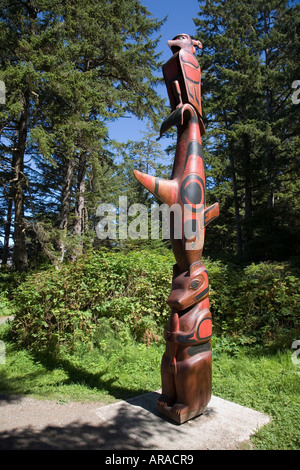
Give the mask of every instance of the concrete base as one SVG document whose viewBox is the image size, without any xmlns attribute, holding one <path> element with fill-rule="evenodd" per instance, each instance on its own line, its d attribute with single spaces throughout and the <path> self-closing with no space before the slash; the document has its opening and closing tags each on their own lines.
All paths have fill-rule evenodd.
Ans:
<svg viewBox="0 0 300 470">
<path fill-rule="evenodd" d="M 241 406 L 214 396 L 212 398 L 203 414 L 185 423 L 179 425 L 159 414 L 156 407 L 156 402 L 160 392 L 151 392 L 126 401 L 119 402 L 111 405 L 99 408 L 96 412 L 103 425 L 108 426 L 119 421 L 120 429 L 124 437 L 121 441 L 110 442 L 108 449 L 134 449 L 179 450 L 226 450 L 243 448 L 243 443 L 249 441 L 250 436 L 261 427 L 269 422 L 270 418 L 266 415 L 246 407 Z"/>
</svg>

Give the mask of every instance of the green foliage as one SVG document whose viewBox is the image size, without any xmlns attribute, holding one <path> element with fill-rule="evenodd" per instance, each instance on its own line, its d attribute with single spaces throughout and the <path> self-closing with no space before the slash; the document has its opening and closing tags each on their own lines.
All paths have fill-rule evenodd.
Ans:
<svg viewBox="0 0 300 470">
<path fill-rule="evenodd" d="M 0 145 L 3 162 L 0 166 L 0 196 L 4 206 L 0 210 L 0 218 L 6 221 L 5 234 L 1 231 L 7 243 L 14 222 L 14 265 L 19 270 L 28 268 L 28 256 L 32 259 L 42 250 L 52 262 L 58 264 L 64 257 L 75 258 L 89 245 L 95 207 L 101 202 L 109 202 L 105 190 L 112 172 L 105 169 L 113 166 L 112 143 L 108 136 L 108 122 L 129 114 L 158 123 L 164 114 L 164 101 L 154 88 L 162 81 L 155 72 L 162 67 L 156 49 L 158 38 L 154 38 L 164 21 L 155 18 L 138 0 L 89 0 L 68 0 L 62 3 L 51 0 L 38 0 L 19 3 L 3 2 L 0 17 L 0 46 L 2 51 L 0 78 L 6 85 L 6 104 L 0 108 L 0 126 L 3 139 Z M 35 249 L 28 250 L 29 240 Z M 25 164 L 25 154 L 31 158 Z M 79 238 L 76 249 L 72 248 Z"/>
<path fill-rule="evenodd" d="M 124 253 L 103 250 L 80 257 L 76 262 L 64 265 L 59 270 L 53 267 L 43 272 L 30 275 L 19 287 L 14 298 L 16 313 L 14 328 L 18 342 L 32 349 L 56 349 L 63 345 L 73 347 L 78 339 L 91 344 L 104 344 L 103 333 L 108 326 L 116 333 L 121 343 L 131 337 L 148 344 L 152 341 L 160 341 L 169 313 L 169 308 L 166 301 L 171 289 L 172 267 L 174 260 L 171 251 L 142 250 Z M 244 268 L 206 259 L 205 263 L 208 270 L 210 281 L 210 301 L 215 334 L 223 337 L 223 346 L 232 351 L 244 344 L 262 343 L 272 345 L 284 345 L 292 330 L 299 329 L 299 308 L 300 282 L 294 270 L 286 264 L 268 263 L 252 264 Z M 225 337 L 230 335 L 235 344 L 226 344 Z"/>
<path fill-rule="evenodd" d="M 265 2 L 258 0 L 248 0 L 241 2 L 234 0 L 221 1 L 199 0 L 199 15 L 194 20 L 199 38 L 203 44 L 203 51 L 200 60 L 203 81 L 202 88 L 202 107 L 207 130 L 203 143 L 207 168 L 208 198 L 211 202 L 220 201 L 220 215 L 216 223 L 209 228 L 206 247 L 210 246 L 210 252 L 236 252 L 247 261 L 285 260 L 299 251 L 299 156 L 298 105 L 293 104 L 291 98 L 293 90 L 291 85 L 300 72 L 298 59 L 300 47 L 298 30 L 300 14 L 299 4 L 285 0 L 272 0 Z"/>
<path fill-rule="evenodd" d="M 25 281 L 26 277 L 25 273 L 16 272 L 7 267 L 2 266 L 0 270 L 0 316 L 6 316 L 13 315 L 15 310 L 14 302 L 12 302 L 15 293 L 18 287 L 21 283 Z"/>
<path fill-rule="evenodd" d="M 266 263 L 252 264 L 242 269 L 236 266 L 225 265 L 219 262 L 207 263 L 212 286 L 210 298 L 216 333 L 229 333 L 239 335 L 239 343 L 252 343 L 258 341 L 263 341 L 269 344 L 284 342 L 290 331 L 294 329 L 299 329 L 300 325 L 299 320 L 300 281 L 293 269 L 286 264 L 272 263 Z"/>
<path fill-rule="evenodd" d="M 74 263 L 63 266 L 59 269 L 51 268 L 46 272 L 33 275 L 18 289 L 15 299 L 18 310 L 14 323 L 14 328 L 18 336 L 18 341 L 32 348 L 54 348 L 63 343 L 73 345 L 77 338 L 92 343 L 100 328 L 99 318 L 108 317 L 114 329 L 120 332 L 126 330 L 137 339 L 147 342 L 159 335 L 161 326 L 166 322 L 169 311 L 166 300 L 170 290 L 172 271 L 172 255 L 168 252 L 159 255 L 145 251 L 128 253 L 103 251 L 87 254 Z"/>
</svg>

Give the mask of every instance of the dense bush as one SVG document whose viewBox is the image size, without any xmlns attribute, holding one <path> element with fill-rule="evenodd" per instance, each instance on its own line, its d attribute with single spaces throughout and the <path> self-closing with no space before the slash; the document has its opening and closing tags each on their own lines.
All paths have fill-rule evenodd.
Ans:
<svg viewBox="0 0 300 470">
<path fill-rule="evenodd" d="M 97 335 L 101 335 L 101 328 L 105 317 L 109 319 L 110 326 L 123 336 L 128 333 L 138 340 L 146 342 L 158 337 L 161 325 L 165 323 L 169 312 L 166 300 L 170 290 L 172 271 L 172 253 L 161 254 L 144 251 L 128 253 L 101 251 L 83 256 L 74 263 L 63 266 L 59 270 L 52 268 L 47 271 L 30 276 L 27 281 L 20 286 L 15 298 L 18 312 L 15 318 L 14 327 L 20 343 L 33 347 L 54 347 L 61 343 L 71 343 L 78 338 L 84 340 L 97 341 Z"/>
<path fill-rule="evenodd" d="M 29 276 L 26 281 L 20 285 L 15 297 L 16 313 L 13 328 L 20 343 L 31 348 L 42 348 L 56 347 L 60 344 L 72 345 L 78 339 L 100 344 L 105 329 L 110 328 L 116 331 L 121 340 L 131 337 L 144 342 L 159 340 L 170 311 L 166 303 L 171 287 L 172 267 L 174 260 L 171 252 L 145 251 L 127 253 L 102 251 L 85 255 L 74 263 L 63 266 L 58 270 L 54 268 Z M 205 259 L 210 279 L 210 298 L 214 324 L 214 331 L 218 334 L 227 333 L 238 336 L 238 342 L 274 341 L 292 329 L 299 327 L 299 315 L 300 281 L 286 264 L 262 263 L 243 268 Z"/>
<path fill-rule="evenodd" d="M 300 279 L 286 263 L 266 263 L 252 264 L 243 268 L 223 264 L 219 262 L 206 262 L 210 277 L 211 287 L 210 293 L 211 307 L 214 318 L 215 327 L 218 332 L 228 332 L 239 335 L 239 341 L 246 343 L 260 341 L 271 343 L 289 336 L 291 331 L 300 328 Z"/>
</svg>

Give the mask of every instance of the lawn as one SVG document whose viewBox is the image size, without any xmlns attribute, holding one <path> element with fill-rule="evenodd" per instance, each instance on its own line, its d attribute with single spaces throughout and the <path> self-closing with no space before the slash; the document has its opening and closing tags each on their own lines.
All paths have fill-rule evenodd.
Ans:
<svg viewBox="0 0 300 470">
<path fill-rule="evenodd" d="M 253 348 L 242 348 L 234 358 L 225 353 L 215 359 L 213 373 L 213 393 L 223 398 L 268 414 L 272 418 L 272 422 L 256 433 L 252 440 L 256 449 L 267 450 L 300 450 L 300 368 L 295 366 L 292 361 L 292 350 L 271 352 L 261 347 Z"/>
<path fill-rule="evenodd" d="M 92 349 L 88 345 L 78 344 L 72 353 L 62 350 L 59 356 L 33 354 L 24 349 L 17 348 L 11 340 L 9 334 L 10 328 L 8 324 L 0 325 L 0 338 L 5 344 L 6 359 L 4 364 L 0 364 L 0 393 L 25 394 L 41 399 L 52 399 L 58 402 L 79 401 L 94 401 L 108 403 L 150 391 L 160 389 L 160 362 L 164 345 L 153 343 L 149 346 L 144 344 L 127 341 L 122 346 L 116 338 L 104 337 L 101 344 Z M 230 348 L 230 341 L 224 349 L 221 340 L 214 338 L 213 373 L 213 394 L 270 415 L 272 422 L 260 430 L 252 438 L 254 449 L 275 450 L 298 450 L 300 446 L 300 404 L 299 400 L 300 384 L 300 367 L 292 362 L 292 349 L 272 351 L 258 346 L 236 347 Z"/>
</svg>

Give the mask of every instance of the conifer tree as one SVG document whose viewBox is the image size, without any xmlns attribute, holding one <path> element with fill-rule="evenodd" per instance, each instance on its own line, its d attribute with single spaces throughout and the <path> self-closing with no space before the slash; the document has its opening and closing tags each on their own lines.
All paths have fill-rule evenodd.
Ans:
<svg viewBox="0 0 300 470">
<path fill-rule="evenodd" d="M 233 239 L 229 232 L 235 233 L 238 253 L 245 255 L 247 259 L 271 258 L 281 259 L 292 254 L 298 245 L 294 231 L 287 228 L 289 220 L 299 220 L 299 206 L 290 204 L 284 211 L 282 201 L 294 198 L 297 184 L 295 163 L 299 158 L 296 148 L 299 142 L 297 127 L 297 110 L 291 101 L 292 90 L 291 85 L 296 76 L 300 76 L 299 65 L 299 37 L 297 31 L 299 24 L 299 5 L 291 5 L 285 0 L 265 2 L 258 0 L 247 0 L 241 3 L 235 0 L 221 1 L 199 1 L 200 6 L 199 17 L 195 20 L 198 36 L 204 46 L 201 60 L 203 79 L 203 107 L 207 124 L 206 145 L 209 150 L 209 175 L 214 183 L 209 193 L 221 202 L 221 215 L 218 225 L 211 230 L 222 230 L 227 249 L 232 247 Z"/>
<path fill-rule="evenodd" d="M 155 85 L 159 82 L 154 73 L 160 65 L 155 50 L 157 40 L 152 40 L 152 34 L 158 31 L 162 22 L 151 18 L 147 9 L 136 0 L 100 0 L 56 2 L 52 0 L 17 0 L 13 2 L 1 0 L 0 33 L 0 43 L 3 53 L 1 61 L 1 78 L 7 85 L 7 102 L 1 110 L 1 124 L 2 134 L 8 144 L 4 157 L 10 159 L 12 175 L 10 186 L 10 194 L 14 201 L 14 260 L 17 270 L 26 269 L 28 263 L 26 245 L 26 223 L 28 219 L 28 192 L 31 196 L 30 207 L 37 206 L 42 210 L 37 211 L 42 217 L 46 204 L 37 199 L 38 195 L 46 201 L 58 204 L 58 226 L 68 235 L 70 213 L 74 213 L 73 234 L 82 236 L 84 224 L 82 218 L 85 212 L 86 182 L 90 168 L 96 169 L 95 160 L 106 154 L 103 150 L 107 142 L 107 122 L 126 113 L 133 113 L 141 118 L 147 117 L 156 121 L 164 103 L 155 90 Z M 25 154 L 34 159 L 34 167 L 24 168 Z M 27 176 L 33 174 L 37 167 L 40 171 L 32 183 Z M 47 188 L 41 183 L 47 173 L 49 179 Z M 60 192 L 60 202 L 56 193 L 53 199 L 53 191 Z"/>
</svg>

